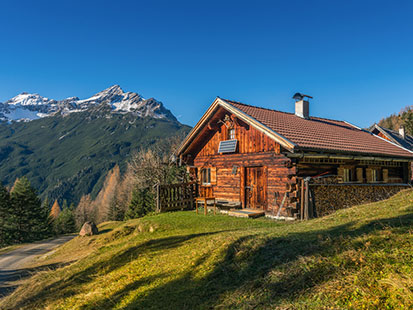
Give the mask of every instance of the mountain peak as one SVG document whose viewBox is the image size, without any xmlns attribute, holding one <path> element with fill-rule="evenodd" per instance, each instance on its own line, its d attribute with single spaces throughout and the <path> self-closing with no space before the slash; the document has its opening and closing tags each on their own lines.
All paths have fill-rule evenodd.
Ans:
<svg viewBox="0 0 413 310">
<path fill-rule="evenodd" d="M 23 92 L 18 95 L 5 102 L 5 104 L 13 105 L 18 106 L 30 106 L 43 105 L 48 104 L 50 100 L 47 98 L 43 97 L 36 93 L 33 94 L 25 92 Z"/>
<path fill-rule="evenodd" d="M 59 101 L 43 97 L 37 94 L 22 93 L 5 102 L 0 108 L 0 120 L 4 120 L 27 121 L 39 118 L 53 115 L 57 112 L 65 114 L 84 111 L 102 104 L 109 105 L 113 113 L 132 113 L 139 117 L 152 117 L 152 118 L 176 120 L 172 113 L 163 106 L 162 102 L 152 98 L 147 100 L 137 93 L 133 92 L 124 92 L 118 84 L 115 84 L 98 93 L 86 99 L 80 99 L 77 97 L 70 97 Z M 21 118 L 20 115 L 26 115 Z"/>
<path fill-rule="evenodd" d="M 111 86 L 100 92 L 99 93 L 99 94 L 104 93 L 119 94 L 123 94 L 124 92 L 120 86 L 116 84 L 112 86 Z"/>
</svg>

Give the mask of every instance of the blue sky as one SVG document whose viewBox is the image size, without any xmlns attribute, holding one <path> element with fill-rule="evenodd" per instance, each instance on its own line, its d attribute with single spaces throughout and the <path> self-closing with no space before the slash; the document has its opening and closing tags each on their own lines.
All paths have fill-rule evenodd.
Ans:
<svg viewBox="0 0 413 310">
<path fill-rule="evenodd" d="M 85 98 L 113 84 L 120 84 L 125 91 L 135 91 L 146 97 L 154 97 L 162 101 L 183 123 L 194 125 L 216 96 L 285 111 L 293 111 L 292 95 L 297 91 L 313 95 L 310 114 L 322 117 L 344 119 L 363 127 L 367 126 L 413 102 L 410 96 L 413 85 L 413 2 L 403 1 L 162 1 L 4 1 L 0 2 L 0 103 L 24 91 L 38 93 L 49 98 L 60 99 L 71 96 Z"/>
</svg>

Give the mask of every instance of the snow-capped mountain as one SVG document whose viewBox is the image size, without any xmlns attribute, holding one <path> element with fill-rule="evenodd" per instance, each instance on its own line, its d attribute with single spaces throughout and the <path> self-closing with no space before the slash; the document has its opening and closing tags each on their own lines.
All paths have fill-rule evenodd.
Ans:
<svg viewBox="0 0 413 310">
<path fill-rule="evenodd" d="M 9 121 L 28 121 L 57 114 L 59 113 L 63 115 L 70 113 L 85 111 L 101 105 L 106 105 L 110 106 L 113 113 L 132 113 L 139 117 L 166 118 L 176 120 L 172 113 L 164 107 L 162 103 L 153 98 L 145 99 L 137 93 L 131 92 L 124 92 L 119 85 L 114 85 L 100 92 L 89 98 L 80 100 L 78 97 L 72 97 L 62 100 L 56 100 L 43 97 L 37 94 L 22 93 L 3 103 L 0 103 L 0 120 Z"/>
</svg>

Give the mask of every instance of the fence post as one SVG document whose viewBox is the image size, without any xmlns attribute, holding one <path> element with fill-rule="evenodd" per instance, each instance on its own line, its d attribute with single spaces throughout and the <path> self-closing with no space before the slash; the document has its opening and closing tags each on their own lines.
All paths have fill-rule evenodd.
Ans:
<svg viewBox="0 0 413 310">
<path fill-rule="evenodd" d="M 156 209 L 159 214 L 161 212 L 160 201 L 160 186 L 158 183 L 156 186 Z"/>
<path fill-rule="evenodd" d="M 192 184 L 191 183 L 189 187 L 190 201 L 190 206 L 191 210 L 194 209 L 194 200 L 193 193 L 194 185 Z"/>
<path fill-rule="evenodd" d="M 305 185 L 304 180 L 302 177 L 300 184 L 301 182 L 301 189 L 300 187 L 301 192 L 300 207 L 300 219 L 303 220 L 304 220 L 304 201 L 305 197 L 304 195 L 304 191 Z"/>
<path fill-rule="evenodd" d="M 309 218 L 309 186 L 309 182 L 306 178 L 305 180 L 305 190 L 304 207 L 304 216 L 305 220 L 308 220 Z"/>
</svg>

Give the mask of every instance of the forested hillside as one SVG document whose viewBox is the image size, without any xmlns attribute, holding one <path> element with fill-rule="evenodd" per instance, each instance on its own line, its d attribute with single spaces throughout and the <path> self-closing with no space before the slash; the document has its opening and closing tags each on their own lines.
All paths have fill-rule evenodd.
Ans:
<svg viewBox="0 0 413 310">
<path fill-rule="evenodd" d="M 149 147 L 154 148 L 162 152 L 167 152 L 169 142 L 172 137 L 183 137 L 189 131 L 189 127 L 181 124 L 174 118 L 137 117 L 134 113 L 114 113 L 109 105 L 102 104 L 85 111 L 63 115 L 59 114 L 27 122 L 8 123 L 4 122 L 0 124 L 0 180 L 6 185 L 11 186 L 17 177 L 26 176 L 39 191 L 42 198 L 48 197 L 52 202 L 56 199 L 77 203 L 82 195 L 90 193 L 94 197 L 101 188 L 108 171 L 118 164 L 122 170 L 131 154 Z"/>
<path fill-rule="evenodd" d="M 386 128 L 394 130 L 398 130 L 399 128 L 402 124 L 405 126 L 407 134 L 412 135 L 413 135 L 413 111 L 412 106 L 407 106 L 401 110 L 398 114 L 393 114 L 385 118 L 381 119 L 378 123 L 378 125 L 379 125 Z"/>
</svg>

